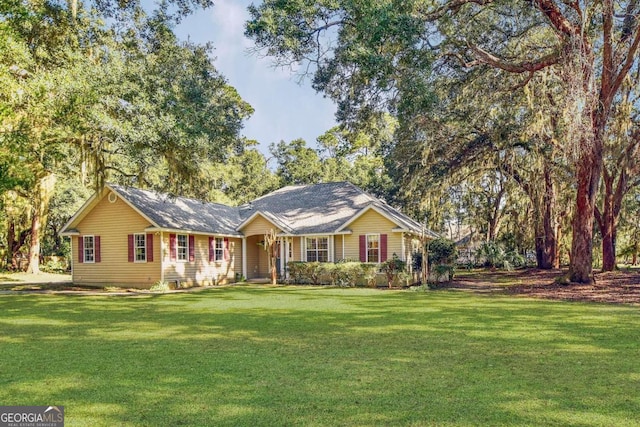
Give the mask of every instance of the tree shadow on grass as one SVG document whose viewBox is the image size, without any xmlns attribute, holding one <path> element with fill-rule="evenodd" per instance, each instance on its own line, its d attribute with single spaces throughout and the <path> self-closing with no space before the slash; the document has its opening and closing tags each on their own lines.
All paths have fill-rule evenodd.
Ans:
<svg viewBox="0 0 640 427">
<path fill-rule="evenodd" d="M 635 311 L 617 307 L 543 302 L 503 297 L 479 297 L 445 292 L 428 294 L 366 290 L 231 287 L 191 294 L 153 295 L 142 297 L 76 297 L 37 295 L 0 297 L 0 347 L 3 353 L 0 374 L 0 400 L 8 404 L 64 404 L 69 425 L 280 425 L 284 424 L 349 425 L 449 424 L 454 425 L 627 425 L 640 410 L 637 390 L 640 374 L 634 355 L 638 352 L 640 317 Z"/>
</svg>

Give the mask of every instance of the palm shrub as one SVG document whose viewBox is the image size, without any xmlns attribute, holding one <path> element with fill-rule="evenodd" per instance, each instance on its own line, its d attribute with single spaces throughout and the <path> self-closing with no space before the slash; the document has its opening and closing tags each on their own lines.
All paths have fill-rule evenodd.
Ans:
<svg viewBox="0 0 640 427">
<path fill-rule="evenodd" d="M 493 241 L 489 241 L 483 243 L 476 251 L 476 260 L 493 270 L 500 268 L 511 270 L 516 267 L 519 267 L 525 264 L 525 260 L 522 255 L 514 251 L 507 251 L 500 245 Z"/>
</svg>

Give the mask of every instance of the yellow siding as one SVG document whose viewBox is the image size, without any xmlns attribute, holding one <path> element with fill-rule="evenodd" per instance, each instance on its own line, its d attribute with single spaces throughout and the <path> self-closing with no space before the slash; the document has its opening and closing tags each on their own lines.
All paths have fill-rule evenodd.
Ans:
<svg viewBox="0 0 640 427">
<path fill-rule="evenodd" d="M 391 231 L 398 226 L 387 219 L 374 210 L 370 209 L 347 227 L 352 230 L 352 234 L 345 236 L 345 259 L 359 260 L 359 236 L 369 234 L 387 234 L 387 256 L 390 260 L 395 252 L 402 260 L 403 255 L 402 240 L 402 233 Z M 336 249 L 341 252 L 342 246 L 342 242 L 340 237 L 336 237 Z"/>
<path fill-rule="evenodd" d="M 93 263 L 78 263 L 78 237 L 74 236 L 72 240 L 73 254 L 73 280 L 75 284 L 98 285 L 123 285 L 135 287 L 149 287 L 155 282 L 160 280 L 160 240 L 159 235 L 154 235 L 153 247 L 154 261 L 145 263 L 128 263 L 128 234 L 144 233 L 145 228 L 150 227 L 150 223 L 119 198 L 113 203 L 109 202 L 106 196 L 78 223 L 77 228 L 82 236 L 87 235 L 100 236 L 101 254 L 101 262 Z"/>
<path fill-rule="evenodd" d="M 297 237 L 292 237 L 289 241 L 292 247 L 292 258 L 287 260 L 292 261 L 301 261 L 301 238 Z"/>
<path fill-rule="evenodd" d="M 336 262 L 345 259 L 346 245 L 346 240 L 345 240 L 344 253 L 343 250 L 343 239 L 346 239 L 349 236 L 343 235 L 335 235 L 334 237 L 333 235 L 334 253 L 334 259 Z"/>
<path fill-rule="evenodd" d="M 169 240 L 171 233 L 163 232 L 163 251 L 162 256 L 164 268 L 164 280 L 169 283 L 179 282 L 181 286 L 207 286 L 234 282 L 236 273 L 242 274 L 242 240 L 238 238 L 229 238 L 229 261 L 209 261 L 209 235 L 194 235 L 195 255 L 193 262 L 185 261 L 171 261 Z"/>
<path fill-rule="evenodd" d="M 281 232 L 276 226 L 266 219 L 260 215 L 258 215 L 249 223 L 244 226 L 240 231 L 246 236 L 258 235 L 263 236 L 272 229 L 276 230 L 276 232 Z"/>
</svg>

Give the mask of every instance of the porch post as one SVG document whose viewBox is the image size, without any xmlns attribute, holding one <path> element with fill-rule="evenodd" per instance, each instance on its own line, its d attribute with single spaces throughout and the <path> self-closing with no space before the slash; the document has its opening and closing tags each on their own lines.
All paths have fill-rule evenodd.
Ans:
<svg viewBox="0 0 640 427">
<path fill-rule="evenodd" d="M 246 237 L 242 237 L 242 274 L 245 279 L 248 279 L 247 272 L 247 241 Z"/>
<path fill-rule="evenodd" d="M 285 271 L 285 260 L 284 255 L 285 257 L 285 251 L 286 239 L 281 237 L 280 239 L 280 243 L 279 247 L 280 251 L 280 272 L 282 277 L 285 277 L 286 272 Z"/>
<path fill-rule="evenodd" d="M 164 248 L 163 231 L 160 231 L 160 239 L 159 245 L 160 253 L 159 258 L 160 264 L 161 282 L 165 282 L 164 256 Z"/>
<path fill-rule="evenodd" d="M 401 246 L 402 256 L 401 260 L 403 261 L 407 261 L 407 255 L 405 245 L 405 232 L 401 233 Z"/>
</svg>

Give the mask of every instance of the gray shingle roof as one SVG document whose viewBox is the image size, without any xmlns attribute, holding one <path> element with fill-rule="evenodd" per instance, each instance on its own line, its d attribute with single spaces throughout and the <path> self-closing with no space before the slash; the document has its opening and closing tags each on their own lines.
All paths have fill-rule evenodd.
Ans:
<svg viewBox="0 0 640 427">
<path fill-rule="evenodd" d="M 407 216 L 348 182 L 333 182 L 311 185 L 288 186 L 268 194 L 240 207 L 240 214 L 243 221 L 251 217 L 256 211 L 277 218 L 283 226 L 284 231 L 295 234 L 333 233 L 340 229 L 357 214 L 367 207 L 374 207 L 385 215 L 401 228 L 420 233 L 421 225 Z"/>
<path fill-rule="evenodd" d="M 182 197 L 171 197 L 167 195 L 150 191 L 110 184 L 109 186 L 128 201 L 139 211 L 151 220 L 160 228 L 226 235 L 242 235 L 235 229 L 240 222 L 238 208 L 215 203 L 210 203 Z"/>
<path fill-rule="evenodd" d="M 189 232 L 235 236 L 242 236 L 239 228 L 256 213 L 262 215 L 286 233 L 296 235 L 321 234 L 333 233 L 347 229 L 353 218 L 370 208 L 375 209 L 396 224 L 399 229 L 420 233 L 422 229 L 421 224 L 348 182 L 334 182 L 311 185 L 288 186 L 268 194 L 240 207 L 234 207 L 181 197 L 172 197 L 168 195 L 140 189 L 111 184 L 107 186 L 117 193 L 159 228 Z M 429 236 L 438 237 L 435 233 L 428 231 Z"/>
</svg>

